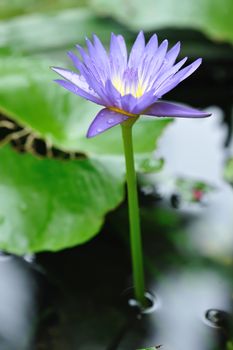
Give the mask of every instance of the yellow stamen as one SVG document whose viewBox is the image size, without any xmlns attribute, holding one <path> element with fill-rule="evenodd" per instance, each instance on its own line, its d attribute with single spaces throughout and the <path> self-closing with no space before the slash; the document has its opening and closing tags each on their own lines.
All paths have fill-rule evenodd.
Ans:
<svg viewBox="0 0 233 350">
<path fill-rule="evenodd" d="M 132 117 L 137 117 L 140 115 L 130 113 L 115 107 L 109 107 L 109 109 L 122 114 Z"/>
<path fill-rule="evenodd" d="M 115 77 L 117 78 L 112 79 L 112 83 L 115 88 L 119 91 L 122 96 L 127 95 L 125 94 L 130 94 L 137 98 L 141 97 L 144 94 L 145 90 L 145 86 L 143 86 L 142 81 L 139 81 L 138 85 L 136 87 L 132 86 L 129 86 L 125 87 L 123 82 L 119 77 Z"/>
</svg>

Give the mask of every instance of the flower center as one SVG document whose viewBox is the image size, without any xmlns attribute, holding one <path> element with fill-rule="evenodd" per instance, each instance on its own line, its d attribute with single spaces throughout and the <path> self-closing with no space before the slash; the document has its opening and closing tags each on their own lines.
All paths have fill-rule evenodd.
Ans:
<svg viewBox="0 0 233 350">
<path fill-rule="evenodd" d="M 146 87 L 142 80 L 138 76 L 138 71 L 132 68 L 127 68 L 124 73 L 122 77 L 118 75 L 117 75 L 112 78 L 112 83 L 115 88 L 119 91 L 122 96 L 129 94 L 130 94 L 137 98 L 141 97 L 145 92 L 146 88 Z"/>
</svg>

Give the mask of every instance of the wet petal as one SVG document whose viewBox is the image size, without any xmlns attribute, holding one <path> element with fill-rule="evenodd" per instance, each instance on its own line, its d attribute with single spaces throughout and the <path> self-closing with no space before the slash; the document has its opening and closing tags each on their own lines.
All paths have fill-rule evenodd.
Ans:
<svg viewBox="0 0 233 350">
<path fill-rule="evenodd" d="M 70 70 L 62 68 L 56 67 L 51 67 L 51 69 L 67 80 L 71 82 L 82 89 L 87 90 L 89 86 L 86 81 L 85 78 L 83 78 L 78 74 Z"/>
<path fill-rule="evenodd" d="M 76 73 L 66 69 L 56 67 L 52 67 L 52 69 L 60 75 L 74 84 L 78 87 L 84 90 L 90 94 L 99 97 L 102 102 L 107 106 L 111 105 L 110 99 L 108 97 L 104 88 L 104 86 L 98 79 L 92 70 L 87 68 L 83 66 L 84 67 L 80 68 L 82 74 L 82 76 Z"/>
<path fill-rule="evenodd" d="M 104 101 L 100 101 L 102 100 L 98 98 L 99 97 L 94 95 L 91 93 L 86 92 L 88 91 L 83 90 L 72 83 L 68 81 L 64 80 L 56 79 L 58 80 L 54 80 L 56 83 L 68 90 L 77 95 L 93 102 L 102 105 L 104 105 Z"/>
<path fill-rule="evenodd" d="M 145 115 L 149 115 L 161 117 L 171 117 L 192 118 L 201 118 L 208 117 L 212 114 L 209 113 L 203 112 L 197 109 L 179 104 L 177 104 L 169 102 L 160 102 L 160 101 L 155 103 L 151 106 L 145 111 L 144 112 Z"/>
<path fill-rule="evenodd" d="M 131 118 L 125 115 L 106 108 L 100 111 L 95 118 L 91 124 L 89 128 L 87 133 L 87 137 L 90 138 L 102 133 L 112 127 L 122 123 L 124 121 Z"/>
</svg>

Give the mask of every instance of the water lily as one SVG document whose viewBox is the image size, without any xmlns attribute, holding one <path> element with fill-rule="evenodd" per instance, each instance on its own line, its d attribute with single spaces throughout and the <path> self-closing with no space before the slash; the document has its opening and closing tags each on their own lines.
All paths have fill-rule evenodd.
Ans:
<svg viewBox="0 0 233 350">
<path fill-rule="evenodd" d="M 138 35 L 128 56 L 125 40 L 122 35 L 111 34 L 110 47 L 109 52 L 106 51 L 99 38 L 95 34 L 92 41 L 86 38 L 87 52 L 81 46 L 77 45 L 77 49 L 79 53 L 79 57 L 72 52 L 67 52 L 77 71 L 73 71 L 62 68 L 55 67 L 51 68 L 66 80 L 59 79 L 55 81 L 62 86 L 72 92 L 88 100 L 105 107 L 97 115 L 88 130 L 87 137 L 93 137 L 118 124 L 122 124 L 125 120 L 139 118 L 140 114 L 159 117 L 169 117 L 200 118 L 209 116 L 209 114 L 190 107 L 161 100 L 164 95 L 193 73 L 200 65 L 202 60 L 199 58 L 192 63 L 181 69 L 187 61 L 187 56 L 176 63 L 180 50 L 180 44 L 179 42 L 168 51 L 168 40 L 165 39 L 159 46 L 157 36 L 155 33 L 146 45 L 142 30 Z"/>
<path fill-rule="evenodd" d="M 126 166 L 126 175 L 128 194 L 130 231 L 130 237 L 135 297 L 140 307 L 145 308 L 147 304 L 144 283 L 144 273 L 139 211 L 135 168 L 134 161 L 132 135 L 132 127 L 141 114 L 160 117 L 171 117 L 200 118 L 209 116 L 209 114 L 190 107 L 161 100 L 163 96 L 194 72 L 202 62 L 200 58 L 185 67 L 180 69 L 186 63 L 187 57 L 175 63 L 180 51 L 180 42 L 168 50 L 168 41 L 164 40 L 159 46 L 156 34 L 152 36 L 147 45 L 142 30 L 138 35 L 128 56 L 126 45 L 123 36 L 112 34 L 108 53 L 97 36 L 93 34 L 93 42 L 86 38 L 87 51 L 77 44 L 79 57 L 72 52 L 67 52 L 77 71 L 73 71 L 62 68 L 53 67 L 54 71 L 61 75 L 65 80 L 55 80 L 59 85 L 80 96 L 104 107 L 97 115 L 88 129 L 87 137 L 93 137 L 116 125 L 121 124 Z"/>
</svg>

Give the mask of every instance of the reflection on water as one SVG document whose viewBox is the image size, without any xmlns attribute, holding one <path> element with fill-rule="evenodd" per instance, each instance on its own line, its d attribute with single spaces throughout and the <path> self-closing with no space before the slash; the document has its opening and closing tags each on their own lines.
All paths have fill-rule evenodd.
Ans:
<svg viewBox="0 0 233 350">
<path fill-rule="evenodd" d="M 230 287 L 228 283 L 224 278 L 213 271 L 196 270 L 178 271 L 165 277 L 160 283 L 158 294 L 162 295 L 163 301 L 161 312 L 154 314 L 160 338 L 165 340 L 169 349 L 178 350 L 201 350 L 212 349 L 217 342 L 217 333 L 214 334 L 213 330 L 207 326 L 202 326 L 205 321 L 206 312 L 213 307 L 220 310 L 230 310 Z"/>
<path fill-rule="evenodd" d="M 233 237 L 232 233 L 233 221 L 233 191 L 231 186 L 223 180 L 223 175 L 227 151 L 224 146 L 227 138 L 227 128 L 223 121 L 223 116 L 221 110 L 216 107 L 209 107 L 208 110 L 212 113 L 212 117 L 207 119 L 199 120 L 176 119 L 166 130 L 159 143 L 158 155 L 165 158 L 165 165 L 163 170 L 160 174 L 150 177 L 150 183 L 154 182 L 159 189 L 159 193 L 170 198 L 173 208 L 179 209 L 180 214 L 192 214 L 194 218 L 188 227 L 189 235 L 189 244 L 191 251 L 204 256 L 216 257 L 227 263 L 232 263 L 233 245 Z M 210 185 L 213 189 L 199 199 L 202 205 L 191 204 L 186 200 L 187 194 L 179 193 L 182 190 L 177 185 L 179 178 L 195 182 L 201 181 Z"/>
<path fill-rule="evenodd" d="M 213 327 L 220 328 L 226 331 L 227 333 L 229 330 L 229 326 L 231 326 L 231 315 L 227 312 L 222 310 L 216 309 L 208 309 L 205 314 L 205 318 L 208 322 L 209 325 Z"/>
<path fill-rule="evenodd" d="M 161 308 L 151 315 L 149 323 L 151 332 L 146 334 L 146 342 L 138 343 L 141 347 L 156 344 L 156 341 L 165 344 L 165 348 L 171 350 L 199 350 L 226 349 L 226 341 L 233 336 L 232 321 L 232 285 L 233 223 L 233 188 L 223 181 L 223 174 L 226 152 L 224 146 L 227 136 L 227 128 L 222 122 L 222 112 L 217 108 L 208 108 L 213 114 L 212 118 L 200 121 L 178 119 L 168 127 L 161 139 L 159 145 L 158 155 L 164 157 L 165 165 L 162 173 L 147 177 L 146 190 L 150 185 L 154 186 L 155 200 L 159 195 L 163 197 L 163 201 L 157 202 L 156 206 L 169 207 L 176 217 L 184 220 L 183 225 L 170 227 L 170 239 L 176 249 L 177 259 L 171 251 L 170 263 L 166 264 L 165 270 L 156 279 L 156 286 L 152 281 L 152 290 L 159 294 L 161 301 Z M 190 195 L 183 193 L 182 188 L 177 186 L 177 179 L 194 182 L 206 182 L 213 188 L 202 197 L 200 201 L 190 201 Z M 153 258 L 150 262 L 157 272 L 158 259 L 156 259 L 157 250 L 156 246 L 160 245 L 162 232 L 150 243 L 150 254 Z M 172 261 L 176 262 L 180 258 L 188 262 L 187 266 L 177 263 L 173 266 Z M 130 342 L 126 339 L 120 350 L 126 350 Z M 127 339 L 137 338 L 133 331 Z M 216 327 L 216 323 L 222 322 L 221 327 Z M 183 189 L 187 191 L 189 186 Z M 153 257 L 153 245 L 155 250 Z"/>
<path fill-rule="evenodd" d="M 197 220 L 192 222 L 189 228 L 190 238 L 190 246 L 192 246 L 193 251 L 204 256 L 217 258 L 224 263 L 229 264 L 233 264 L 233 233 L 233 191 L 229 184 L 222 184 L 211 196 L 211 200 L 208 206 L 202 210 Z"/>
<path fill-rule="evenodd" d="M 30 269 L 24 261 L 19 258 L 1 253 L 0 264 L 0 346 L 0 350 L 32 350 L 33 346 L 32 344 L 36 323 L 36 302 L 35 297 L 36 287 Z"/>
<path fill-rule="evenodd" d="M 165 175 L 188 177 L 199 179 L 216 185 L 222 181 L 223 169 L 225 158 L 225 154 L 223 149 L 227 136 L 227 128 L 225 124 L 222 124 L 223 115 L 220 109 L 216 107 L 209 107 L 208 112 L 213 113 L 211 117 L 200 120 L 192 119 L 176 119 L 165 131 L 159 142 L 159 148 L 157 154 L 165 158 L 165 164 L 162 176 Z"/>
<path fill-rule="evenodd" d="M 123 350 L 133 349 L 153 346 L 159 343 L 163 345 L 165 350 L 211 350 L 217 348 L 224 350 L 226 343 L 230 336 L 229 332 L 231 317 L 228 311 L 231 310 L 230 286 L 227 280 L 213 270 L 205 269 L 185 268 L 164 275 L 157 285 L 151 284 L 151 290 L 155 290 L 160 299 L 160 307 L 153 312 L 147 315 L 142 315 L 142 318 L 132 325 L 116 349 Z M 215 311 L 215 317 L 219 319 L 218 327 L 214 324 L 213 309 L 213 305 L 218 314 Z M 206 319 L 207 315 L 213 322 Z"/>
</svg>

